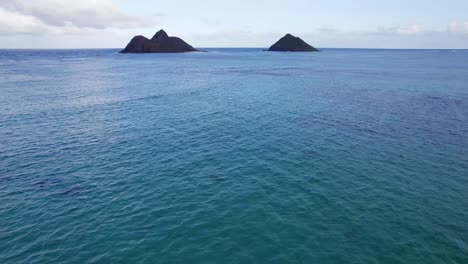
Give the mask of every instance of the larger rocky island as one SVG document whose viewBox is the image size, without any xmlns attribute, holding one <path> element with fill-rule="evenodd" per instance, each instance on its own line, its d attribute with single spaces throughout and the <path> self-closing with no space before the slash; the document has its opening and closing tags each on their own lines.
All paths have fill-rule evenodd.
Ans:
<svg viewBox="0 0 468 264">
<path fill-rule="evenodd" d="M 183 40 L 177 37 L 168 36 L 168 35 L 164 30 L 160 30 L 150 39 L 143 36 L 135 36 L 125 48 L 119 53 L 176 53 L 191 52 L 198 51 L 190 45 Z"/>
<path fill-rule="evenodd" d="M 310 45 L 298 37 L 296 37 L 290 34 L 287 34 L 267 50 L 268 51 L 292 52 L 318 52 L 319 50 Z"/>
</svg>

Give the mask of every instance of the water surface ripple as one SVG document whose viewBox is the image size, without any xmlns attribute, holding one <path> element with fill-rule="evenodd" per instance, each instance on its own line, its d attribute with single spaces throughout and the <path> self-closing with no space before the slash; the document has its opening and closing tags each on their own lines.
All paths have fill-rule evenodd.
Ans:
<svg viewBox="0 0 468 264">
<path fill-rule="evenodd" d="M 316 54 L 268 53 L 255 50 L 217 49 L 207 53 L 163 55 L 120 55 L 114 50 L 0 51 L 0 263 L 468 263 L 468 51 L 344 50 L 332 49 Z"/>
</svg>

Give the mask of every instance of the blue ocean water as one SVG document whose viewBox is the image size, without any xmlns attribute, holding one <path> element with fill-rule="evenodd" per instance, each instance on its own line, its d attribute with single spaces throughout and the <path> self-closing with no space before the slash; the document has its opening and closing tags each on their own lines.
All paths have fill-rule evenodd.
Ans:
<svg viewBox="0 0 468 264">
<path fill-rule="evenodd" d="M 468 263 L 468 50 L 362 50 L 326 49 L 320 53 L 272 53 L 251 49 L 210 49 L 208 53 L 121 55 L 115 50 L 0 50 L 0 263 L 425 263 Z"/>
</svg>

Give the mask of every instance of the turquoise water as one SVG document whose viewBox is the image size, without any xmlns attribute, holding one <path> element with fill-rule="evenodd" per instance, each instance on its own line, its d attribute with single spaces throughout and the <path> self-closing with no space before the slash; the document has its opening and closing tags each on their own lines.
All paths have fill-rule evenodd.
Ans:
<svg viewBox="0 0 468 264">
<path fill-rule="evenodd" d="M 269 53 L 251 49 L 212 49 L 209 53 L 121 55 L 112 50 L 0 51 L 0 263 L 468 263 L 468 51 L 345 50 L 331 49 L 312 54 Z"/>
</svg>

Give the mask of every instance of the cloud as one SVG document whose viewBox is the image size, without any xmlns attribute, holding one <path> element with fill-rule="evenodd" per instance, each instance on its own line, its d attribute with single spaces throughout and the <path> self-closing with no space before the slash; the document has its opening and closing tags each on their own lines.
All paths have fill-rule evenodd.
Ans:
<svg viewBox="0 0 468 264">
<path fill-rule="evenodd" d="M 405 35 L 419 35 L 424 33 L 425 32 L 422 26 L 415 24 L 411 24 L 413 25 L 402 26 L 397 28 L 396 31 L 398 34 Z"/>
<path fill-rule="evenodd" d="M 388 35 L 392 35 L 411 36 L 422 35 L 428 32 L 428 31 L 423 28 L 423 26 L 416 24 L 409 24 L 411 25 L 406 25 L 395 27 L 380 27 L 375 30 L 376 31 L 369 31 L 364 33 L 370 34 L 374 34 L 381 35 L 379 34 Z"/>
<path fill-rule="evenodd" d="M 5 33 L 26 33 L 37 32 L 42 31 L 47 29 L 47 25 L 46 25 L 41 21 L 33 16 L 25 15 L 0 8 L 0 32 Z"/>
<path fill-rule="evenodd" d="M 57 46 L 76 47 L 123 47 L 131 36 L 144 33 L 147 29 L 150 35 L 160 21 L 172 21 L 172 17 L 160 12 L 154 12 L 147 17 L 134 16 L 123 11 L 111 0 L 0 0 L 0 34 L 2 47 L 37 47 L 42 39 L 41 47 L 47 47 L 54 42 Z M 468 48 L 468 21 L 454 21 L 441 28 L 427 28 L 419 24 L 412 24 L 380 27 L 373 29 L 341 29 L 329 25 L 301 32 L 290 32 L 318 47 L 379 47 L 383 48 L 426 47 Z M 231 27 L 221 19 L 210 18 L 194 18 L 190 23 L 185 19 L 179 19 L 167 26 L 180 26 L 181 21 L 186 22 L 177 34 L 196 46 L 201 47 L 267 47 L 287 32 L 276 31 L 275 27 L 280 25 L 271 25 L 263 31 L 255 31 L 258 26 L 237 24 Z"/>
<path fill-rule="evenodd" d="M 378 27 L 372 30 L 344 30 L 330 26 L 323 26 L 307 32 L 288 32 L 300 37 L 314 46 L 319 47 L 356 48 L 468 48 L 468 23 L 459 23 L 453 23 L 446 29 L 437 30 L 433 29 L 426 29 L 422 25 L 412 24 L 393 27 Z M 251 30 L 230 30 L 216 29 L 212 32 L 208 33 L 186 34 L 188 41 L 199 47 L 268 47 L 287 32 L 279 32 L 275 31 L 265 32 L 258 32 Z"/>
<path fill-rule="evenodd" d="M 468 22 L 464 22 L 454 21 L 455 22 L 451 22 L 448 26 L 448 30 L 450 33 L 457 34 L 468 34 Z"/>
<path fill-rule="evenodd" d="M 316 32 L 321 34 L 336 35 L 350 34 L 357 35 L 386 35 L 391 36 L 389 35 L 402 36 L 413 36 L 426 34 L 431 31 L 425 30 L 423 26 L 416 24 L 410 24 L 412 25 L 407 25 L 395 27 L 378 27 L 374 30 L 369 30 L 343 31 L 333 27 L 328 26 L 322 27 L 317 28 Z"/>
<path fill-rule="evenodd" d="M 279 38 L 283 35 L 273 32 L 267 32 L 261 33 L 252 31 L 247 29 L 248 30 L 217 30 L 211 33 L 199 34 L 201 33 L 194 33 L 184 36 L 185 39 L 199 47 L 264 47 L 268 43 L 275 39 Z"/>
<path fill-rule="evenodd" d="M 425 28 L 421 25 L 416 24 L 412 24 L 394 27 L 379 27 L 373 30 L 365 30 L 345 31 L 329 27 L 319 28 L 314 32 L 306 33 L 303 34 L 307 40 L 315 40 L 318 47 L 366 48 L 456 48 L 468 48 L 468 23 L 456 22 L 448 25 L 447 29 L 429 29 Z"/>
<path fill-rule="evenodd" d="M 126 14 L 120 10 L 113 4 L 111 0 L 69 0 L 65 1 L 61 0 L 0 0 L 0 33 L 70 33 L 77 32 L 81 30 L 100 30 L 112 28 L 127 29 L 147 26 L 149 21 Z"/>
</svg>

